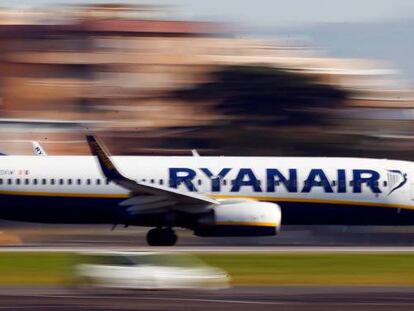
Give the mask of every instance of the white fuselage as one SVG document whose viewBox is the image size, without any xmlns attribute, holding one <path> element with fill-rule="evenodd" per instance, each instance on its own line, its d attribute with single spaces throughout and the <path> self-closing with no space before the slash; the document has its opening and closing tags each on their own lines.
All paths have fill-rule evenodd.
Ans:
<svg viewBox="0 0 414 311">
<path fill-rule="evenodd" d="M 313 212 L 312 206 L 336 206 L 366 208 L 371 207 L 387 211 L 382 217 L 388 218 L 388 213 L 398 213 L 414 209 L 414 198 L 411 192 L 414 165 L 410 162 L 402 161 L 354 158 L 258 157 L 161 157 L 115 156 L 111 158 L 121 172 L 129 178 L 148 183 L 176 188 L 184 192 L 197 192 L 217 199 L 236 198 L 248 198 L 260 201 L 278 202 L 287 216 L 288 223 L 305 223 L 308 218 L 310 223 L 314 223 L 318 213 L 324 214 L 326 209 Z M 94 156 L 5 156 L 0 158 L 0 218 L 2 209 L 8 210 L 4 218 L 14 218 L 13 208 L 28 214 L 29 221 L 32 215 L 30 211 L 42 213 L 42 199 L 47 199 L 47 213 L 53 213 L 53 204 L 58 204 L 55 198 L 66 199 L 90 199 L 86 204 L 72 200 L 72 209 L 80 213 L 96 213 L 96 209 L 88 211 L 89 206 L 96 204 L 92 200 L 113 199 L 109 204 L 117 204 L 116 200 L 127 198 L 129 194 L 127 190 L 112 183 L 107 183 Z M 329 223 L 329 219 L 334 219 L 333 223 L 341 223 L 339 217 L 329 216 L 327 220 L 320 223 Z M 340 210 L 346 216 L 347 211 L 351 212 L 356 209 Z M 42 221 L 42 216 L 38 215 L 33 221 Z M 295 221 L 294 212 L 300 213 L 297 218 L 301 221 Z M 60 214 L 59 206 L 55 208 Z M 78 222 L 71 219 L 67 222 Z"/>
</svg>

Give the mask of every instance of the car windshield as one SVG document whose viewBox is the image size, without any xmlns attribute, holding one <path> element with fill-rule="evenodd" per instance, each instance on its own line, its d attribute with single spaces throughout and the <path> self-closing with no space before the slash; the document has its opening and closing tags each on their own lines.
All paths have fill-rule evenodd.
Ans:
<svg viewBox="0 0 414 311">
<path fill-rule="evenodd" d="M 134 260 L 128 256 L 127 255 L 111 254 L 105 255 L 107 254 L 103 255 L 95 255 L 89 256 L 84 260 L 87 262 L 92 264 L 105 265 L 130 266 L 132 266 L 136 264 Z"/>
<path fill-rule="evenodd" d="M 130 266 L 151 265 L 169 267 L 186 267 L 190 268 L 201 267 L 206 266 L 206 264 L 196 257 L 191 255 L 185 254 L 162 254 L 150 253 L 148 254 L 142 254 L 138 255 L 134 254 L 111 254 L 99 255 L 87 256 L 86 262 L 94 264 L 104 265 L 123 266 Z"/>
</svg>

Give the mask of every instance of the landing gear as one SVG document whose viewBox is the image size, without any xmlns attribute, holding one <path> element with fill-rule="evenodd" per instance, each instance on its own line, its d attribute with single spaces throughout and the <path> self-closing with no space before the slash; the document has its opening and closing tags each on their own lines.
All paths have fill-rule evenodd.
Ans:
<svg viewBox="0 0 414 311">
<path fill-rule="evenodd" d="M 148 245 L 153 246 L 173 246 L 177 241 L 177 236 L 174 231 L 170 228 L 155 228 L 150 230 L 149 230 L 147 234 L 147 241 Z"/>
</svg>

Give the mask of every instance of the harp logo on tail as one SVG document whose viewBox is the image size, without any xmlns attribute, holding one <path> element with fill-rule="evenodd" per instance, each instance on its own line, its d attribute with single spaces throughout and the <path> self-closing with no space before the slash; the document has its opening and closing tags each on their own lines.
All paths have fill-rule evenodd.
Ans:
<svg viewBox="0 0 414 311">
<path fill-rule="evenodd" d="M 389 191 L 388 195 L 390 195 L 396 190 L 402 187 L 406 184 L 407 180 L 407 174 L 402 172 L 399 170 L 389 170 L 387 171 L 388 185 Z"/>
</svg>

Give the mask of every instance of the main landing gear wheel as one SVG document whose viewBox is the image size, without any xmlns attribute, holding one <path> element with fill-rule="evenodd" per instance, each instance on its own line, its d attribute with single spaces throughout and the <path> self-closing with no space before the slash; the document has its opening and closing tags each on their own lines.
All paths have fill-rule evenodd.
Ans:
<svg viewBox="0 0 414 311">
<path fill-rule="evenodd" d="M 150 230 L 149 230 L 147 234 L 147 241 L 148 245 L 153 246 L 174 246 L 177 241 L 177 236 L 174 231 L 170 228 L 155 228 Z"/>
</svg>

